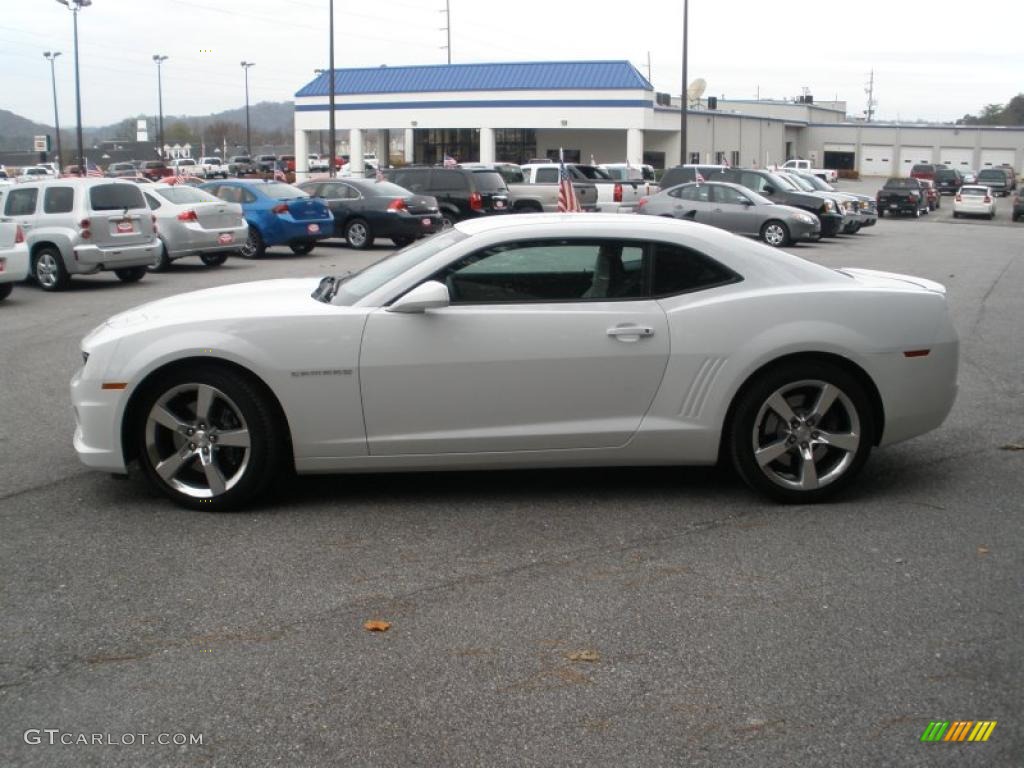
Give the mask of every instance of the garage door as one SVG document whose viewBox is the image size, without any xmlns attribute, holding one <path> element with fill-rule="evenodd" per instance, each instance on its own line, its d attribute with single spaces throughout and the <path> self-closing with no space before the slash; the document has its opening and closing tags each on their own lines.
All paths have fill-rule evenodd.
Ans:
<svg viewBox="0 0 1024 768">
<path fill-rule="evenodd" d="M 973 169 L 973 148 L 967 147 L 944 147 L 940 149 L 940 162 L 958 170 L 964 171 Z"/>
<path fill-rule="evenodd" d="M 929 164 L 933 162 L 933 148 L 929 146 L 913 146 L 905 145 L 901 147 L 901 163 L 902 171 L 901 175 L 908 176 L 914 164 Z"/>
<path fill-rule="evenodd" d="M 1011 166 L 1015 166 L 1015 150 L 981 149 L 981 168 L 991 167 L 1006 164 Z"/>
<path fill-rule="evenodd" d="M 860 175 L 875 176 L 890 176 L 894 174 L 893 163 L 893 147 L 889 145 L 862 145 Z"/>
<path fill-rule="evenodd" d="M 856 148 L 854 144 L 824 143 L 823 166 L 826 168 L 840 170 L 851 170 L 855 169 Z"/>
</svg>

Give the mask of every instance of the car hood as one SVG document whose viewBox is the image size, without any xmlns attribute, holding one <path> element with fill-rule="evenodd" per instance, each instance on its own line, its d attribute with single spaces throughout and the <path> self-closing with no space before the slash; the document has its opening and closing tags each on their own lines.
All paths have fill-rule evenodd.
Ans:
<svg viewBox="0 0 1024 768">
<path fill-rule="evenodd" d="M 320 278 L 300 278 L 257 281 L 212 288 L 176 295 L 139 306 L 113 316 L 86 337 L 87 344 L 101 337 L 117 336 L 179 325 L 235 320 L 256 317 L 262 318 L 316 313 L 328 307 L 310 296 L 320 282 Z"/>
</svg>

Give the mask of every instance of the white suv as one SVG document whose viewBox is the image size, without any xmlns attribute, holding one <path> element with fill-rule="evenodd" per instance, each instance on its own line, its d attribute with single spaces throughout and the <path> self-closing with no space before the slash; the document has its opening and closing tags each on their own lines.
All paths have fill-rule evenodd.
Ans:
<svg viewBox="0 0 1024 768">
<path fill-rule="evenodd" d="M 24 231 L 29 250 L 31 274 L 45 291 L 59 291 L 67 287 L 72 275 L 111 271 L 123 282 L 134 282 L 145 276 L 147 265 L 153 263 L 161 247 L 156 231 L 155 219 L 148 207 L 139 186 L 131 181 L 96 178 L 70 178 L 41 182 L 24 183 L 6 190 L 0 221 L 18 223 Z"/>
</svg>

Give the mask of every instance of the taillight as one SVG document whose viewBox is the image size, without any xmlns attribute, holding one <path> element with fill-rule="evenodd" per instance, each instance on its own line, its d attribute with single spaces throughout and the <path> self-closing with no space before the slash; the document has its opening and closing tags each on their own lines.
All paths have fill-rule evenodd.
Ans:
<svg viewBox="0 0 1024 768">
<path fill-rule="evenodd" d="M 955 202 L 962 202 L 962 197 L 960 194 L 956 194 L 955 198 Z"/>
<path fill-rule="evenodd" d="M 79 222 L 80 233 L 80 237 L 87 240 L 91 238 L 91 230 L 90 232 L 91 223 L 90 219 L 84 219 Z"/>
<path fill-rule="evenodd" d="M 983 201 L 983 202 L 987 204 L 992 202 L 992 198 L 990 196 L 986 196 Z"/>
<path fill-rule="evenodd" d="M 477 192 L 473 192 L 469 198 L 469 205 L 472 210 L 481 210 L 483 207 L 483 201 L 481 195 Z"/>
<path fill-rule="evenodd" d="M 621 203 L 623 198 L 623 188 L 621 184 L 615 183 L 613 191 L 613 202 Z"/>
<path fill-rule="evenodd" d="M 273 213 L 278 214 L 288 213 L 288 208 L 287 204 L 282 203 L 275 206 L 271 209 Z"/>
<path fill-rule="evenodd" d="M 408 210 L 404 199 L 400 198 L 396 198 L 389 203 L 387 207 L 388 211 L 399 211 Z"/>
<path fill-rule="evenodd" d="M 16 225 L 15 238 L 15 244 L 17 244 L 25 242 L 24 232 L 20 225 Z"/>
<path fill-rule="evenodd" d="M 198 221 L 198 216 L 195 210 L 189 210 L 178 214 L 176 218 L 181 221 Z M 155 218 L 154 216 L 154 224 L 155 222 Z"/>
<path fill-rule="evenodd" d="M 638 200 L 637 204 L 637 208 L 638 210 L 644 207 L 645 207 L 648 202 L 648 198 L 647 197 L 643 197 Z"/>
</svg>

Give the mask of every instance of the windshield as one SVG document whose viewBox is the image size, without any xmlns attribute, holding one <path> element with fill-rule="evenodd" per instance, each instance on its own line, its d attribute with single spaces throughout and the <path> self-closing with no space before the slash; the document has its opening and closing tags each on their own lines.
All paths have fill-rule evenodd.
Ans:
<svg viewBox="0 0 1024 768">
<path fill-rule="evenodd" d="M 823 180 L 819 177 L 807 174 L 802 174 L 798 177 L 817 191 L 828 191 L 832 192 L 837 191 L 833 186 Z"/>
<path fill-rule="evenodd" d="M 768 174 L 768 178 L 776 185 L 778 189 L 793 191 L 800 191 L 798 186 L 787 178 L 776 174 Z"/>
<path fill-rule="evenodd" d="M 573 166 L 580 174 L 586 178 L 594 180 L 612 180 L 612 178 L 607 171 L 592 166 L 584 165 Z"/>
<path fill-rule="evenodd" d="M 211 202 L 223 202 L 218 198 L 206 192 L 190 186 L 176 186 L 176 187 L 164 189 L 154 189 L 153 191 L 166 200 L 174 204 L 185 205 L 192 203 Z"/>
<path fill-rule="evenodd" d="M 293 199 L 309 197 L 308 193 L 302 190 L 287 184 L 276 182 L 269 182 L 255 187 L 262 193 L 269 197 L 281 200 Z"/>
<path fill-rule="evenodd" d="M 320 300 L 343 306 L 351 306 L 398 275 L 431 257 L 448 247 L 466 238 L 466 235 L 454 229 L 450 229 L 418 241 L 348 278 L 324 278 L 336 280 L 333 291 L 318 291 L 321 295 Z"/>
<path fill-rule="evenodd" d="M 794 175 L 786 175 L 786 180 L 790 181 L 802 190 L 805 191 L 816 191 L 816 188 L 808 181 L 802 177 Z"/>
</svg>

